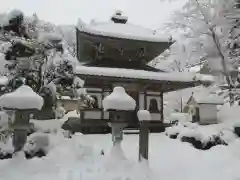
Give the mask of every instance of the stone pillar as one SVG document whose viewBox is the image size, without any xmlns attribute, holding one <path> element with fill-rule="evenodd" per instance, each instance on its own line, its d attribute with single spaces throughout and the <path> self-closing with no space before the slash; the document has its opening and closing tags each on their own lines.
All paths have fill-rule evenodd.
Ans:
<svg viewBox="0 0 240 180">
<path fill-rule="evenodd" d="M 149 139 L 149 130 L 148 121 L 144 121 L 140 122 L 139 141 L 139 160 L 140 162 L 143 158 L 144 159 L 148 160 L 148 155 Z"/>
<path fill-rule="evenodd" d="M 25 144 L 27 139 L 27 136 L 30 124 L 29 125 L 29 120 L 30 112 L 29 112 L 25 110 L 16 110 L 15 112 L 14 121 L 12 127 L 14 131 L 13 132 L 13 140 L 12 142 L 14 147 L 14 151 L 16 152 L 21 151 Z"/>
<path fill-rule="evenodd" d="M 14 129 L 13 134 L 13 141 L 12 141 L 14 148 L 14 152 L 17 152 L 22 150 L 26 142 L 27 138 L 27 131 L 23 129 Z"/>
<path fill-rule="evenodd" d="M 123 134 L 122 127 L 120 126 L 116 123 L 111 123 L 112 131 L 112 137 L 113 145 L 115 146 L 117 144 L 121 144 L 121 143 L 123 139 Z"/>
</svg>

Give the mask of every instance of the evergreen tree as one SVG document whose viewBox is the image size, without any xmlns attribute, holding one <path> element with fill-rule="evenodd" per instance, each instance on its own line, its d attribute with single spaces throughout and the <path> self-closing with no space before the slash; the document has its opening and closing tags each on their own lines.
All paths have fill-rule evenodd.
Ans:
<svg viewBox="0 0 240 180">
<path fill-rule="evenodd" d="M 33 90 L 41 95 L 44 99 L 46 104 L 51 107 L 55 105 L 56 92 L 70 91 L 72 93 L 72 97 L 83 99 L 89 102 L 93 100 L 90 97 L 86 95 L 86 92 L 82 90 L 83 86 L 83 81 L 74 75 L 72 64 L 68 60 L 63 58 L 61 55 L 64 51 L 62 45 L 62 38 L 53 33 L 52 27 L 46 28 L 46 25 L 42 26 L 39 23 L 39 19 L 35 13 L 31 20 L 27 21 L 22 12 L 18 10 L 14 10 L 8 14 L 4 24 L 0 28 L 0 35 L 3 47 L 7 44 L 9 44 L 4 52 L 6 61 L 10 62 L 6 66 L 9 70 L 7 75 L 9 78 L 9 83 L 5 91 L 9 92 L 14 90 L 23 84 L 29 85 Z"/>
</svg>

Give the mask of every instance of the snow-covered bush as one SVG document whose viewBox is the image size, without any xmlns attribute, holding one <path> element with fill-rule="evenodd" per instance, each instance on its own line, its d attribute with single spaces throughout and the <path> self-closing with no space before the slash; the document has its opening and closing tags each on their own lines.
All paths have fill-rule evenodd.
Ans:
<svg viewBox="0 0 240 180">
<path fill-rule="evenodd" d="M 39 132 L 35 133 L 34 133 L 29 136 L 26 143 L 24 147 L 24 151 L 28 159 L 34 156 L 40 156 L 38 157 L 45 156 L 48 150 L 49 146 L 49 138 L 47 134 Z"/>
<path fill-rule="evenodd" d="M 11 158 L 14 151 L 14 149 L 12 145 L 12 138 L 7 138 L 5 142 L 0 142 L 0 159 L 6 159 Z"/>
<path fill-rule="evenodd" d="M 234 131 L 233 124 L 224 124 L 215 125 L 203 126 L 193 123 L 180 123 L 176 125 L 168 128 L 167 127 L 165 133 L 169 138 L 174 139 L 178 139 L 182 141 L 183 142 L 187 142 L 193 145 L 196 149 L 207 150 L 217 145 L 227 145 L 235 140 L 237 137 Z"/>
</svg>

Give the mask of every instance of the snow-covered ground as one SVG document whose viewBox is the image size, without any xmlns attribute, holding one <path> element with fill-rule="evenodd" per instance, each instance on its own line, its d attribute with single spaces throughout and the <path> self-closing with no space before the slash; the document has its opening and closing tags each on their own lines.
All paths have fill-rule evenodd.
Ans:
<svg viewBox="0 0 240 180">
<path fill-rule="evenodd" d="M 240 179 L 239 167 L 240 165 L 240 155 L 239 151 L 240 145 L 240 138 L 232 136 L 230 127 L 239 122 L 239 116 L 237 115 L 239 111 L 239 107 L 230 108 L 224 107 L 219 115 L 220 119 L 226 119 L 219 124 L 207 126 L 199 126 L 192 124 L 193 129 L 198 130 L 194 133 L 200 132 L 204 135 L 215 134 L 223 130 L 228 131 L 227 135 L 230 140 L 227 146 L 219 145 L 205 151 L 195 149 L 190 143 L 182 142 L 178 139 L 171 139 L 163 133 L 159 134 L 150 134 L 149 155 L 149 162 L 138 163 L 138 135 L 124 135 L 122 146 L 123 154 L 122 152 L 112 148 L 111 134 L 103 135 L 87 135 L 77 134 L 73 135 L 71 139 L 66 138 L 60 133 L 56 133 L 48 134 L 49 138 L 49 145 L 47 149 L 48 153 L 47 156 L 40 158 L 35 158 L 27 160 L 20 156 L 5 160 L 0 160 L 0 180 L 51 180 L 55 179 L 62 180 L 93 180 L 97 179 L 112 180 L 184 180 L 235 180 Z M 57 120 L 33 122 L 39 131 L 44 128 L 60 129 L 60 125 L 64 122 L 66 118 L 61 120 Z M 37 138 L 41 144 L 46 143 L 44 136 Z M 73 112 L 65 116 L 68 117 L 76 114 Z M 186 131 L 181 132 L 186 134 Z"/>
<path fill-rule="evenodd" d="M 239 140 L 234 141 L 228 146 L 217 146 L 207 151 L 196 150 L 187 143 L 183 143 L 179 141 L 170 139 L 163 134 L 151 134 L 150 138 L 149 167 L 144 163 L 139 164 L 137 161 L 138 157 L 138 135 L 125 135 L 122 145 L 124 153 L 127 159 L 123 160 L 114 159 L 114 155 L 110 152 L 112 145 L 110 135 L 77 135 L 70 139 L 63 139 L 58 136 L 54 136 L 50 139 L 54 142 L 54 146 L 50 151 L 48 156 L 40 159 L 36 158 L 29 160 L 25 160 L 18 158 L 0 161 L 0 180 L 13 180 L 17 179 L 32 180 L 51 180 L 55 179 L 68 180 L 93 180 L 97 179 L 114 180 L 147 180 L 151 179 L 172 180 L 196 180 L 200 179 L 209 180 L 235 180 L 240 178 L 239 168 L 240 164 L 240 157 L 239 152 L 240 144 Z M 105 156 L 99 155 L 102 148 L 105 152 Z"/>
</svg>

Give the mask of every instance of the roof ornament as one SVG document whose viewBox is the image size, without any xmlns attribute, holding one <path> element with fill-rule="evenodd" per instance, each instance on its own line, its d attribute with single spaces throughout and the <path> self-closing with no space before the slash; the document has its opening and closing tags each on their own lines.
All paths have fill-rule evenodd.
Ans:
<svg viewBox="0 0 240 180">
<path fill-rule="evenodd" d="M 114 23 L 125 24 L 127 23 L 128 19 L 128 17 L 127 16 L 123 16 L 122 13 L 122 11 L 118 10 L 113 14 L 113 17 L 112 15 L 111 19 Z"/>
</svg>

